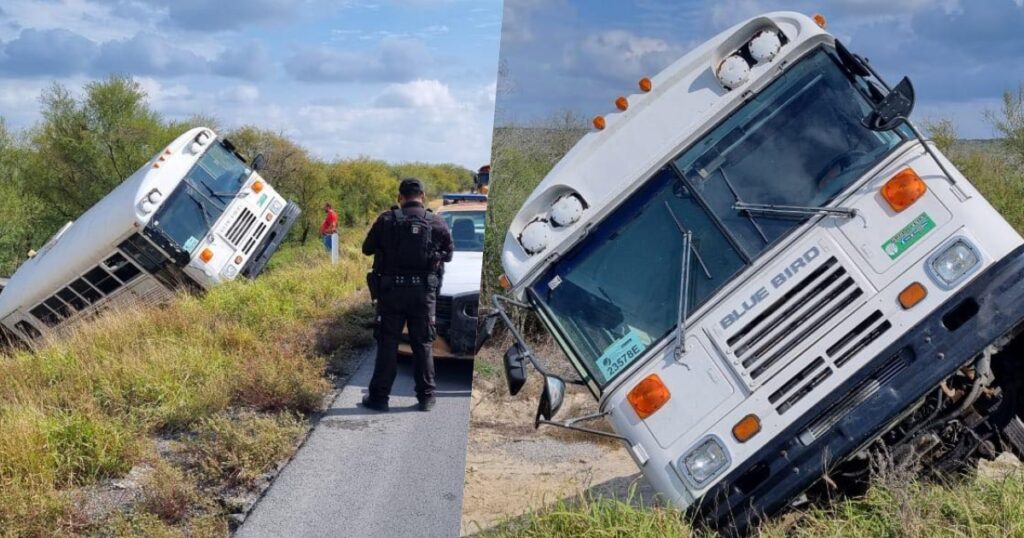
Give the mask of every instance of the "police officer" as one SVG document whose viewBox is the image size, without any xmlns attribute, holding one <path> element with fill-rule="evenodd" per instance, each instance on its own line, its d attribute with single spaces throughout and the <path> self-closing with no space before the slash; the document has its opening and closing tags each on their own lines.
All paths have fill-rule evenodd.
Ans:
<svg viewBox="0 0 1024 538">
<path fill-rule="evenodd" d="M 435 317 L 436 295 L 440 287 L 445 262 L 451 261 L 454 248 L 451 234 L 444 220 L 424 207 L 424 186 L 417 178 L 402 179 L 399 188 L 399 204 L 379 216 L 366 237 L 362 248 L 364 255 L 374 255 L 373 271 L 370 276 L 371 292 L 377 301 L 377 353 L 374 373 L 362 403 L 367 408 L 385 412 L 389 410 L 389 397 L 397 372 L 397 352 L 403 328 L 407 323 L 411 349 L 413 353 L 415 389 L 420 411 L 429 411 L 435 404 L 435 389 L 432 347 L 436 334 Z"/>
</svg>

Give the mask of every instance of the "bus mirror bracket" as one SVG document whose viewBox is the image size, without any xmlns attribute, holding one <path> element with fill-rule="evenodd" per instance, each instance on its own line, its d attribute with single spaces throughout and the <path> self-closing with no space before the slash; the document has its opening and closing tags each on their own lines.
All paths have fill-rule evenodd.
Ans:
<svg viewBox="0 0 1024 538">
<path fill-rule="evenodd" d="M 515 344 L 504 354 L 505 373 L 511 395 L 516 395 L 525 383 L 527 374 L 526 366 L 528 362 L 541 374 L 547 379 L 554 377 L 560 380 L 564 386 L 565 381 L 550 373 L 538 358 L 511 319 L 504 305 L 507 304 L 531 311 L 533 306 L 502 295 L 496 294 L 492 296 L 493 312 L 489 314 L 485 327 L 486 333 L 480 345 L 493 333 L 498 320 L 502 321 L 513 337 Z M 579 385 L 587 385 L 583 380 L 572 380 L 568 383 Z M 557 406 L 552 407 L 557 411 Z"/>
<path fill-rule="evenodd" d="M 638 444 L 634 444 L 626 437 L 610 432 L 597 429 L 580 426 L 579 424 L 603 418 L 610 414 L 606 411 L 574 418 L 559 422 L 554 421 L 538 417 L 537 426 L 545 425 L 578 432 L 617 440 L 623 442 L 633 455 L 638 463 L 642 466 L 646 464 L 649 459 L 649 456 L 644 448 Z"/>
</svg>

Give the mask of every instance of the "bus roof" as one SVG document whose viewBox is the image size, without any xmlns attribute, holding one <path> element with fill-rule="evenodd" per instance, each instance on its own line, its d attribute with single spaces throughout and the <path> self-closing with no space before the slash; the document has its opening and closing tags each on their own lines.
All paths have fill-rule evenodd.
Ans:
<svg viewBox="0 0 1024 538">
<path fill-rule="evenodd" d="M 121 241 L 146 226 L 154 213 L 144 214 L 139 209 L 139 201 L 157 188 L 166 198 L 196 162 L 202 153 L 194 155 L 185 150 L 187 146 L 201 131 L 207 131 L 215 138 L 213 131 L 199 126 L 181 135 L 72 223 L 64 227 L 41 247 L 35 256 L 25 261 L 11 277 L 5 290 L 0 296 L 0 321 L 19 308 L 31 308 L 103 260 Z M 160 168 L 153 166 L 161 155 Z"/>
<path fill-rule="evenodd" d="M 756 91 L 772 80 L 779 67 L 821 43 L 834 41 L 809 16 L 794 12 L 775 12 L 749 19 L 717 35 L 685 55 L 651 78 L 652 91 L 628 96 L 628 110 L 605 115 L 606 125 L 603 130 L 591 130 L 559 161 L 527 199 L 511 224 L 503 248 L 502 263 L 507 275 L 521 293 L 521 284 L 534 277 L 546 261 L 566 252 L 586 232 L 587 224 L 601 218 L 676 154 L 743 103 L 749 92 Z M 724 57 L 741 47 L 759 30 L 772 25 L 783 32 L 788 40 L 772 63 L 754 65 L 748 81 L 737 89 L 727 90 L 717 80 L 715 69 Z M 579 223 L 551 229 L 547 250 L 535 255 L 527 254 L 518 241 L 518 235 L 527 224 L 547 213 L 552 203 L 569 192 L 580 194 L 588 208 Z"/>
</svg>

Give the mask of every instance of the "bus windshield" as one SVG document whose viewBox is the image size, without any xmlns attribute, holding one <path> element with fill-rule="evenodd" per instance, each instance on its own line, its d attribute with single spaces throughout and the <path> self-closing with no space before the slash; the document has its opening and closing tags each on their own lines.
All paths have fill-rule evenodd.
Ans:
<svg viewBox="0 0 1024 538">
<path fill-rule="evenodd" d="M 175 243 L 178 248 L 191 254 L 224 211 L 227 205 L 237 194 L 251 171 L 235 154 L 218 142 L 209 148 L 157 212 L 151 225 L 157 228 L 163 236 Z"/>
<path fill-rule="evenodd" d="M 439 213 L 445 221 L 450 230 L 456 252 L 483 252 L 486 215 L 486 211 L 444 211 Z"/>
<path fill-rule="evenodd" d="M 696 143 L 675 158 L 614 211 L 532 286 L 530 293 L 596 385 L 605 386 L 642 355 L 644 350 L 671 333 L 677 321 L 683 229 L 692 233 L 689 304 L 691 312 L 774 243 L 810 217 L 752 216 L 735 210 L 735 202 L 813 206 L 826 205 L 905 139 L 901 132 L 874 133 L 860 124 L 870 105 L 827 50 L 821 48 L 800 61 Z"/>
</svg>

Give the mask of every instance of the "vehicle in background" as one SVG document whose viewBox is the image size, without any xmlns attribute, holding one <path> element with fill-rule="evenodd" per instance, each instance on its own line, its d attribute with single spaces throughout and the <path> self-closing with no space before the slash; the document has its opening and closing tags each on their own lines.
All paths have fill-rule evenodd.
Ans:
<svg viewBox="0 0 1024 538">
<path fill-rule="evenodd" d="M 824 30 L 824 19 L 782 11 L 753 18 L 716 36 L 653 77 L 640 80 L 640 94 L 617 98 L 618 113 L 594 118 L 594 127 L 536 187 L 512 222 L 501 254 L 509 296 L 496 295 L 485 335 L 502 319 L 518 342 L 504 357 L 511 393 L 523 387 L 528 362 L 546 377 L 536 422 L 610 436 L 623 441 L 650 483 L 676 506 L 738 531 L 790 504 L 816 483 L 851 493 L 863 487 L 877 458 L 945 480 L 1005 449 L 1024 456 L 1024 436 L 1020 331 L 1024 315 L 1024 240 L 908 119 L 915 98 L 908 78 L 891 88 L 870 66 Z M 601 407 L 597 414 L 554 422 L 567 385 L 535 355 L 504 311 L 508 304 L 532 310 L 560 346 Z M 579 424 L 605 418 L 616 433 L 596 432 Z"/>
<path fill-rule="evenodd" d="M 434 343 L 434 357 L 464 358 L 473 359 L 478 347 L 478 313 L 487 206 L 487 196 L 482 194 L 442 194 L 443 205 L 436 212 L 443 218 L 451 231 L 455 250 L 452 261 L 446 264 L 441 289 L 437 297 L 435 318 L 438 335 Z M 412 352 L 405 341 L 399 346 L 403 355 Z"/>
<path fill-rule="evenodd" d="M 29 342 L 60 330 L 78 320 L 122 303 L 146 303 L 164 301 L 179 289 L 200 291 L 241 276 L 253 278 L 260 274 L 299 216 L 301 210 L 283 197 L 257 173 L 265 160 L 259 155 L 249 165 L 228 140 L 218 137 L 211 129 L 199 127 L 181 135 L 75 221 L 66 225 L 17 269 L 0 295 L 0 324 L 22 341 Z"/>
<path fill-rule="evenodd" d="M 488 194 L 489 190 L 490 175 L 491 169 L 491 165 L 486 165 L 481 167 L 478 172 L 474 174 L 474 185 L 472 191 L 473 193 Z"/>
</svg>

